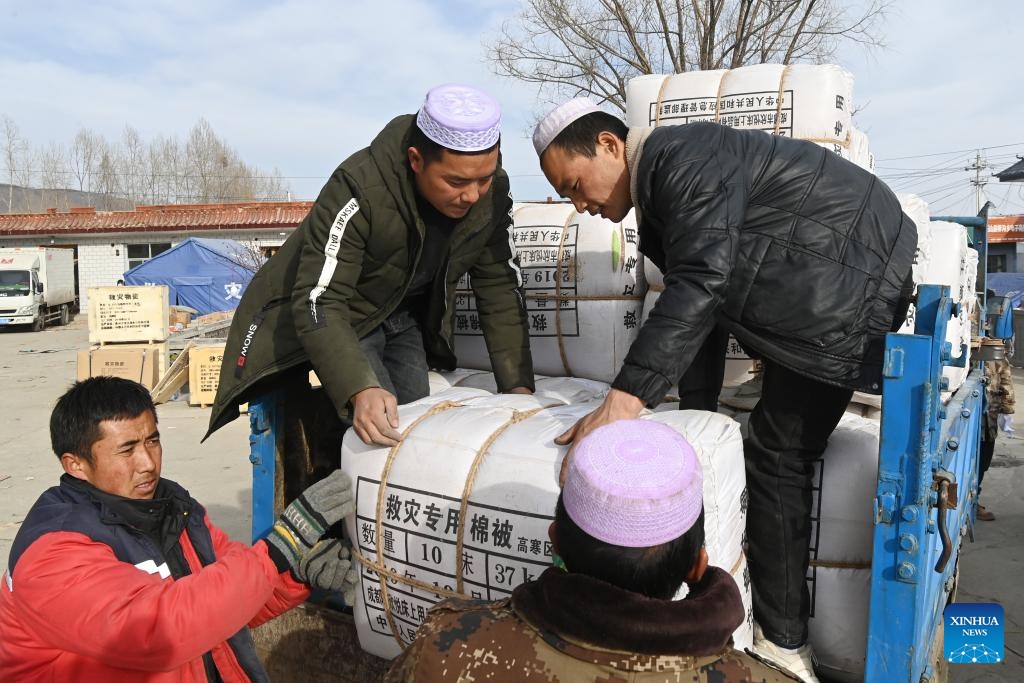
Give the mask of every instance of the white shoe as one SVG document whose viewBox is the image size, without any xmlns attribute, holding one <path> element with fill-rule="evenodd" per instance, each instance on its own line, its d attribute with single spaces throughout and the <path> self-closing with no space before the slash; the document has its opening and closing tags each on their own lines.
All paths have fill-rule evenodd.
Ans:
<svg viewBox="0 0 1024 683">
<path fill-rule="evenodd" d="M 764 637 L 761 627 L 755 621 L 752 649 L 753 653 L 788 672 L 806 683 L 819 683 L 819 679 L 815 676 L 812 650 L 809 644 L 805 644 L 795 649 L 788 649 L 779 646 Z"/>
</svg>

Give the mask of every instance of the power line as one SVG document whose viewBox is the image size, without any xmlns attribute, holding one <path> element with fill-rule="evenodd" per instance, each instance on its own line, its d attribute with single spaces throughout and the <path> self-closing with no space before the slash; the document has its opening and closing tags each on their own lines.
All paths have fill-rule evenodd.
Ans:
<svg viewBox="0 0 1024 683">
<path fill-rule="evenodd" d="M 1019 147 L 1024 146 L 1024 142 L 1013 143 L 984 147 L 976 147 L 967 149 L 942 152 L 928 154 L 889 158 L 875 160 L 879 162 L 884 162 L 911 159 L 916 159 L 940 156 L 944 156 L 996 149 L 1000 149 L 1010 147 Z"/>
</svg>

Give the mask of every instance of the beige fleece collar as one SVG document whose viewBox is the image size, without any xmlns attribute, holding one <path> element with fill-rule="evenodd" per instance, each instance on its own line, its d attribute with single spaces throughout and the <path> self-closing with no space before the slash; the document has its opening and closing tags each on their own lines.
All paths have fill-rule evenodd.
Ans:
<svg viewBox="0 0 1024 683">
<path fill-rule="evenodd" d="M 637 203 L 638 195 L 637 191 L 638 175 L 637 171 L 644 144 L 647 138 L 654 129 L 650 127 L 631 127 L 628 131 L 627 138 L 625 142 L 625 160 L 630 179 L 630 193 L 638 226 L 641 221 L 640 208 Z"/>
</svg>

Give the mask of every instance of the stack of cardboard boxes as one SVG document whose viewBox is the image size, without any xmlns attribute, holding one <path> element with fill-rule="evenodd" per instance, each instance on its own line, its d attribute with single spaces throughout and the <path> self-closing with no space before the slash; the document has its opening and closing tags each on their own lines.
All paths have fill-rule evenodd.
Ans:
<svg viewBox="0 0 1024 683">
<path fill-rule="evenodd" d="M 133 286 L 99 287 L 89 289 L 88 323 L 90 348 L 78 352 L 77 376 L 79 380 L 102 375 L 112 375 L 136 381 L 151 389 L 160 381 L 168 367 L 168 287 L 162 286 Z"/>
<path fill-rule="evenodd" d="M 221 342 L 207 342 L 189 348 L 188 371 L 189 397 L 189 406 L 209 406 L 213 404 L 219 384 L 220 371 L 224 353 L 225 344 Z"/>
</svg>

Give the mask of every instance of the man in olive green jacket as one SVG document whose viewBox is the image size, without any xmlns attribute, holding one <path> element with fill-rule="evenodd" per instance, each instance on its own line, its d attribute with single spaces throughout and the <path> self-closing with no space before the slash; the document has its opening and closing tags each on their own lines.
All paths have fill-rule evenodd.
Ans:
<svg viewBox="0 0 1024 683">
<path fill-rule="evenodd" d="M 330 178 L 304 221 L 252 280 L 237 308 L 227 342 L 208 434 L 238 416 L 238 405 L 314 369 L 335 409 L 365 442 L 388 446 L 398 443 L 397 406 L 428 394 L 427 367 L 454 369 L 453 314 L 457 282 L 468 273 L 499 390 L 529 393 L 533 388 L 532 363 L 518 261 L 511 237 L 512 205 L 508 177 L 500 167 L 499 146 L 500 109 L 493 98 L 468 86 L 446 85 L 431 89 L 419 113 L 394 118 L 370 144 L 344 161 Z"/>
</svg>

